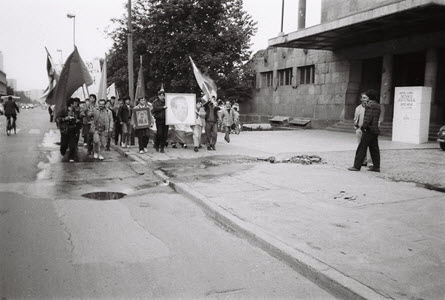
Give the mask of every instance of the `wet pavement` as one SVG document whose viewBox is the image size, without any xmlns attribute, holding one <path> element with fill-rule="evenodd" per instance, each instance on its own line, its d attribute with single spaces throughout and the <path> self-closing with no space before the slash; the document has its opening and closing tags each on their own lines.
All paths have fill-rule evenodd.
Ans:
<svg viewBox="0 0 445 300">
<path fill-rule="evenodd" d="M 444 237 L 445 229 L 442 219 L 445 214 L 444 194 L 417 185 L 428 184 L 440 187 L 445 184 L 445 175 L 440 169 L 445 153 L 439 149 L 436 143 L 417 145 L 392 142 L 386 138 L 381 139 L 382 172 L 348 172 L 347 167 L 351 166 L 356 146 L 355 135 L 350 134 L 307 130 L 291 132 L 243 132 L 238 136 L 233 136 L 230 144 L 219 142 L 216 151 L 203 150 L 197 153 L 190 149 L 167 149 L 164 155 L 150 149 L 148 154 L 139 154 L 133 149 L 117 150 L 149 165 L 157 167 L 167 175 L 176 189 L 204 207 L 209 215 L 236 229 L 274 255 L 281 258 L 319 284 L 339 294 L 350 292 L 370 299 L 379 298 L 410 299 L 436 299 L 445 296 Z M 318 155 L 322 163 L 307 164 L 283 162 L 298 155 Z M 338 283 L 332 287 L 332 282 Z"/>
</svg>

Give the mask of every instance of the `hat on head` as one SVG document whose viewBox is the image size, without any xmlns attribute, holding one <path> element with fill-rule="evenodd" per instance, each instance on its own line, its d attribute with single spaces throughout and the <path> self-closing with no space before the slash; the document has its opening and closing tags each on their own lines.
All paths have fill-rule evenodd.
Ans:
<svg viewBox="0 0 445 300">
<path fill-rule="evenodd" d="M 158 95 L 162 95 L 161 94 L 165 95 L 165 93 L 164 89 L 162 89 L 158 91 Z"/>
</svg>

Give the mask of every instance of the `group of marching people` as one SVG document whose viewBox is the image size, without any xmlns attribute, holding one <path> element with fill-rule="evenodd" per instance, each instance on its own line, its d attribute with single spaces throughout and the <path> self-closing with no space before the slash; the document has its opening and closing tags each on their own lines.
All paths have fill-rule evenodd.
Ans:
<svg viewBox="0 0 445 300">
<path fill-rule="evenodd" d="M 69 151 L 68 158 L 70 162 L 74 162 L 78 157 L 78 148 L 80 136 L 82 136 L 89 155 L 93 155 L 94 159 L 104 160 L 104 150 L 109 151 L 112 140 L 123 148 L 129 147 L 132 130 L 138 139 L 139 153 L 147 153 L 150 135 L 150 129 L 157 132 L 154 137 L 153 146 L 158 152 L 164 153 L 169 141 L 173 149 L 177 147 L 178 142 L 183 148 L 187 147 L 187 140 L 174 133 L 183 131 L 192 135 L 193 139 L 194 151 L 198 152 L 202 145 L 207 145 L 207 150 L 216 150 L 217 131 L 225 131 L 225 141 L 230 143 L 230 135 L 232 131 L 239 133 L 240 129 L 239 116 L 239 106 L 229 102 L 216 101 L 215 95 L 208 102 L 203 98 L 198 98 L 196 102 L 194 125 L 176 125 L 172 126 L 166 125 L 165 111 L 167 107 L 165 103 L 165 93 L 162 88 L 158 93 L 156 100 L 152 104 L 144 98 L 137 99 L 136 107 L 131 106 L 129 98 L 116 100 L 114 96 L 109 100 L 101 99 L 97 102 L 96 95 L 92 94 L 82 103 L 79 98 L 70 98 L 67 103 L 67 108 L 56 119 L 57 125 L 61 132 L 60 151 L 63 156 Z M 136 109 L 144 109 L 148 111 L 149 126 L 143 128 L 135 127 L 133 112 Z M 204 129 L 205 134 L 201 135 Z"/>
</svg>

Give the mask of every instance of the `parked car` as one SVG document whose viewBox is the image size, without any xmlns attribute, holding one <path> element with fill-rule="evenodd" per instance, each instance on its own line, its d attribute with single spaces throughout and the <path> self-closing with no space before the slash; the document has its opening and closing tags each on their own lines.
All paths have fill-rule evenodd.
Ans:
<svg viewBox="0 0 445 300">
<path fill-rule="evenodd" d="M 438 141 L 441 148 L 441 149 L 445 151 L 445 126 L 442 126 L 439 131 L 438 136 L 437 142 Z"/>
</svg>

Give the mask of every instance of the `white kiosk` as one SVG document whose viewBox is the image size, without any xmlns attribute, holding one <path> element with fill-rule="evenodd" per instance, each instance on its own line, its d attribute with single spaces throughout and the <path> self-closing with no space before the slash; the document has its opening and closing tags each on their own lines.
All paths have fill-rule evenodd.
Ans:
<svg viewBox="0 0 445 300">
<path fill-rule="evenodd" d="M 431 87 L 418 86 L 412 87 L 395 87 L 394 104 L 394 110 L 392 134 L 392 140 L 395 141 L 418 144 L 429 142 L 428 140 L 431 100 Z"/>
</svg>

